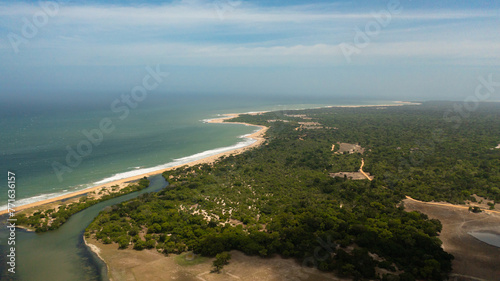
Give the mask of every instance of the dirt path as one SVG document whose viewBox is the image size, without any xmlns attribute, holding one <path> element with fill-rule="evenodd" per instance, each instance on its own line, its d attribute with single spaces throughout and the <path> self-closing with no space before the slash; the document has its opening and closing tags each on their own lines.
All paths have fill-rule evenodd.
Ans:
<svg viewBox="0 0 500 281">
<path fill-rule="evenodd" d="M 483 232 L 496 234 L 500 234 L 500 217 L 499 212 L 489 210 L 479 213 L 473 213 L 468 211 L 468 207 L 452 205 L 452 204 L 429 202 L 423 202 L 407 197 L 407 199 L 403 200 L 406 211 L 419 211 L 427 215 L 432 219 L 439 219 L 443 227 L 439 237 L 442 242 L 443 249 L 454 256 L 452 273 L 449 280 L 466 281 L 500 280 L 500 268 L 498 265 L 498 257 L 500 257 L 500 248 L 482 242 L 469 234 L 471 232 Z"/>
<path fill-rule="evenodd" d="M 369 180 L 372 181 L 373 179 L 363 171 L 364 161 L 363 157 L 362 160 L 361 165 L 359 171 L 360 172 Z"/>
<path fill-rule="evenodd" d="M 406 196 L 407 199 L 411 201 L 418 202 L 418 203 L 432 205 L 441 206 L 453 208 L 467 209 L 468 211 L 469 207 L 467 206 L 455 205 L 447 203 L 429 202 L 420 201 L 412 198 L 408 196 Z M 487 212 L 500 214 L 500 211 L 490 210 L 485 209 L 481 209 L 481 211 Z"/>
</svg>

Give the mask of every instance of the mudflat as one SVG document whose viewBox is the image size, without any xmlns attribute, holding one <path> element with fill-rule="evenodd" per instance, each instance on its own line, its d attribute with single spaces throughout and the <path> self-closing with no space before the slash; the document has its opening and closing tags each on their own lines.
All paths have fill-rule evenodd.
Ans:
<svg viewBox="0 0 500 281">
<path fill-rule="evenodd" d="M 403 201 L 406 209 L 409 211 L 419 211 L 429 216 L 429 218 L 439 219 L 443 226 L 442 232 L 439 236 L 443 243 L 443 249 L 454 256 L 453 268 L 450 280 L 500 280 L 500 248 L 485 243 L 468 234 L 470 232 L 486 232 L 500 234 L 500 214 L 496 212 L 471 213 L 464 206 L 442 205 L 436 205 L 407 199 Z"/>
</svg>

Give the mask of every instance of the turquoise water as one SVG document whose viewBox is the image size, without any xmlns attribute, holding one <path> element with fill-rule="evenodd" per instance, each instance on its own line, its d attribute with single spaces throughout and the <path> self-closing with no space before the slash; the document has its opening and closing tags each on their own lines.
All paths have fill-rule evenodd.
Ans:
<svg viewBox="0 0 500 281">
<path fill-rule="evenodd" d="M 300 100 L 250 99 L 234 98 L 226 96 L 216 97 L 190 96 L 164 98 L 150 98 L 131 111 L 125 119 L 120 120 L 121 112 L 115 113 L 109 108 L 112 101 L 86 105 L 77 104 L 61 105 L 20 105 L 16 108 L 9 107 L 1 110 L 0 133 L 0 182 L 6 182 L 7 171 L 16 172 L 16 200 L 18 205 L 39 201 L 99 184 L 204 157 L 222 151 L 218 148 L 226 148 L 236 145 L 242 146 L 250 142 L 240 137 L 254 131 L 255 127 L 225 124 L 206 124 L 201 121 L 225 113 L 306 108 L 335 104 L 351 104 L 355 102 L 346 101 L 340 102 L 328 99 L 316 100 L 317 103 L 304 103 Z M 92 144 L 83 132 L 99 129 L 100 121 L 108 117 L 115 129 L 110 133 L 103 133 L 101 142 L 96 145 Z M 86 146 L 81 146 L 83 152 L 88 153 L 79 163 L 73 158 L 66 159 L 70 151 L 76 151 L 81 142 L 91 144 L 90 149 Z M 0 209 L 6 209 L 7 196 L 6 185 L 0 183 Z"/>
</svg>

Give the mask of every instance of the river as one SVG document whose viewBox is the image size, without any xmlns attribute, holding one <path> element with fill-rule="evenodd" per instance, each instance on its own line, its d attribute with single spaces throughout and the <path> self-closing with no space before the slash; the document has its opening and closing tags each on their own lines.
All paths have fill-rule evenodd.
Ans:
<svg viewBox="0 0 500 281">
<path fill-rule="evenodd" d="M 86 281 L 93 280 L 97 281 L 108 280 L 105 264 L 92 252 L 85 245 L 83 239 L 84 230 L 98 214 L 104 208 L 136 197 L 142 194 L 161 190 L 168 184 L 160 174 L 150 177 L 150 186 L 143 190 L 99 203 L 72 216 L 64 225 L 57 230 L 39 234 L 18 229 L 16 231 L 16 265 L 15 274 L 7 272 L 6 260 L 8 231 L 4 224 L 6 217 L 2 217 L 2 226 L 0 230 L 0 250 L 1 254 L 0 261 L 0 280 L 45 281 Z"/>
</svg>

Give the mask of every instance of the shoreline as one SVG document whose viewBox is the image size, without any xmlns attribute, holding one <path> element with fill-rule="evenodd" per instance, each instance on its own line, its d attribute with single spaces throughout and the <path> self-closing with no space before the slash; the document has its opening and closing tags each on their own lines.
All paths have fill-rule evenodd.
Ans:
<svg viewBox="0 0 500 281">
<path fill-rule="evenodd" d="M 106 271 L 108 276 L 109 281 L 114 281 L 110 278 L 109 277 L 110 267 L 108 263 L 107 264 L 105 260 L 101 255 L 101 250 L 97 245 L 93 244 L 86 240 L 88 239 L 84 237 L 83 238 L 84 243 L 88 250 L 97 256 L 106 266 Z"/>
<path fill-rule="evenodd" d="M 119 185 L 122 186 L 138 180 L 146 176 L 146 177 L 160 174 L 164 172 L 185 166 L 192 166 L 200 164 L 206 164 L 211 163 L 219 159 L 220 157 L 227 156 L 234 154 L 239 154 L 251 148 L 261 145 L 264 141 L 263 136 L 269 127 L 239 122 L 224 122 L 225 120 L 235 118 L 243 114 L 256 115 L 266 113 L 271 111 L 259 111 L 257 112 L 235 113 L 221 114 L 222 117 L 214 118 L 203 120 L 204 123 L 218 123 L 239 124 L 247 126 L 261 127 L 259 131 L 243 136 L 256 141 L 244 147 L 233 149 L 200 159 L 166 168 L 112 181 L 62 195 L 47 199 L 15 207 L 15 213 L 55 202 L 85 195 L 96 191 L 100 189 L 105 189 L 115 185 Z M 393 104 L 369 105 L 336 105 L 320 107 L 318 108 L 347 108 L 399 106 L 412 105 L 421 105 L 421 103 L 417 103 L 401 101 L 393 101 Z M 0 216 L 9 213 L 8 209 L 0 210 Z M 297 109 L 301 111 L 305 109 Z"/>
<path fill-rule="evenodd" d="M 133 181 L 136 181 L 142 178 L 160 174 L 166 171 L 173 170 L 185 166 L 194 166 L 200 164 L 208 164 L 217 161 L 220 157 L 243 153 L 243 152 L 250 149 L 261 145 L 265 140 L 264 136 L 268 128 L 269 127 L 238 122 L 224 122 L 225 120 L 237 117 L 242 114 L 224 114 L 222 118 L 211 119 L 204 121 L 207 123 L 211 123 L 215 124 L 219 123 L 238 124 L 249 126 L 259 127 L 259 130 L 243 137 L 255 140 L 256 141 L 244 147 L 234 149 L 196 160 L 183 164 L 176 165 L 171 167 L 117 180 L 109 182 L 92 187 L 44 200 L 20 206 L 14 207 L 15 213 L 28 209 L 37 207 L 78 196 L 82 196 L 100 189 L 118 185 L 128 184 Z M 9 209 L 4 210 L 0 210 L 0 215 L 8 214 Z M 263 112 L 258 112 L 250 114 L 260 114 Z"/>
<path fill-rule="evenodd" d="M 356 108 L 375 107 L 391 107 L 398 106 L 417 105 L 422 105 L 422 103 L 420 102 L 415 102 L 397 101 L 393 101 L 393 103 L 391 104 L 368 105 L 341 105 L 327 106 L 324 108 Z"/>
</svg>

